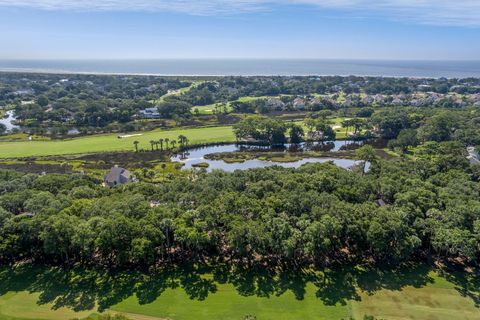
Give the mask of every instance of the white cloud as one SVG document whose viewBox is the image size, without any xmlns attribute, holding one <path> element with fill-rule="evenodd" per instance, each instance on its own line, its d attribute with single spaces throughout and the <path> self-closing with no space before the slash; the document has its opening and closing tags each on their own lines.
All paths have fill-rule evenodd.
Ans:
<svg viewBox="0 0 480 320">
<path fill-rule="evenodd" d="M 263 5 L 271 1 L 263 0 L 161 0 L 72 0 L 0 0 L 0 6 L 21 7 L 29 7 L 47 10 L 70 10 L 93 11 L 169 11 L 186 13 L 196 15 L 204 15 L 229 14 L 251 12 L 266 9 Z"/>
<path fill-rule="evenodd" d="M 291 0 L 297 3 L 316 5 L 321 7 L 348 10 L 354 13 L 368 14 L 402 20 L 414 21 L 418 23 L 440 25 L 475 26 L 480 26 L 480 0 L 376 0 L 341 0 L 337 1 L 333 0 Z"/>
<path fill-rule="evenodd" d="M 163 11 L 178 12 L 195 15 L 206 15 L 233 14 L 272 10 L 279 5 L 308 5 L 322 9 L 337 9 L 354 15 L 369 16 L 410 21 L 418 23 L 440 25 L 450 25 L 480 27 L 480 0 L 106 0 L 102 1 L 96 0 L 0 0 L 0 6 L 29 7 L 50 10 L 114 11 Z"/>
</svg>

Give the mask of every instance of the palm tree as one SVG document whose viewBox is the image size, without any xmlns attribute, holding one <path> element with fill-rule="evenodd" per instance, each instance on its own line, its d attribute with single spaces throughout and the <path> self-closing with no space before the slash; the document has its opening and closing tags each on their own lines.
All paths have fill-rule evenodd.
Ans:
<svg viewBox="0 0 480 320">
<path fill-rule="evenodd" d="M 177 141 L 173 140 L 169 143 L 171 143 L 173 150 L 175 148 Z"/>
<path fill-rule="evenodd" d="M 341 125 L 346 129 L 346 133 L 345 134 L 347 138 L 348 136 L 348 131 L 349 127 L 353 124 L 351 119 L 347 119 L 343 121 L 342 120 Z"/>
<path fill-rule="evenodd" d="M 159 141 L 154 141 L 155 146 L 157 151 L 159 150 L 158 145 L 159 145 Z"/>
<path fill-rule="evenodd" d="M 170 142 L 169 138 L 165 138 L 164 140 L 166 144 L 166 148 L 168 151 L 169 147 L 169 140 Z"/>
<path fill-rule="evenodd" d="M 151 151 L 155 151 L 154 150 L 155 141 L 153 140 L 148 141 L 150 142 L 151 146 Z"/>
<path fill-rule="evenodd" d="M 163 145 L 164 139 L 159 139 L 159 141 L 158 141 L 160 145 L 160 149 L 163 150 Z"/>
<path fill-rule="evenodd" d="M 138 152 L 138 147 L 139 141 L 134 141 L 133 143 L 135 147 L 136 152 Z"/>
<path fill-rule="evenodd" d="M 188 140 L 186 136 L 182 135 L 179 135 L 178 137 L 179 143 L 182 148 L 186 147 L 187 140 Z"/>
</svg>

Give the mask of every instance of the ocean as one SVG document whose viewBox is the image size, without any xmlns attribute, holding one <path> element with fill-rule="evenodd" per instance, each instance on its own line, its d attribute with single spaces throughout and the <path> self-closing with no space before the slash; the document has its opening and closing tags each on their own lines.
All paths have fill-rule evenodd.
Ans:
<svg viewBox="0 0 480 320">
<path fill-rule="evenodd" d="M 155 60 L 0 60 L 0 71 L 17 72 L 62 73 L 124 74 L 133 74 L 179 76 L 212 76 L 239 75 L 246 76 L 263 75 L 300 76 L 333 75 L 346 76 L 350 75 L 369 76 L 432 78 L 457 78 L 480 77 L 480 60 L 476 61 L 399 61 L 377 60 L 334 60 L 294 59 L 187 59 L 183 60 L 175 59 L 157 59 Z"/>
</svg>

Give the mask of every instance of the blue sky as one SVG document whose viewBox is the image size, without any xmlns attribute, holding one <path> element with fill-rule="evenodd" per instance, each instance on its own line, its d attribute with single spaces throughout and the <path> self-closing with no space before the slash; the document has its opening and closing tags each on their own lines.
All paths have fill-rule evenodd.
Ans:
<svg viewBox="0 0 480 320">
<path fill-rule="evenodd" d="M 112 59 L 189 58 L 323 58 L 346 59 L 447 59 L 480 60 L 480 0 L 277 0 L 110 0 L 106 1 L 88 0 L 0 0 L 0 59 Z"/>
</svg>

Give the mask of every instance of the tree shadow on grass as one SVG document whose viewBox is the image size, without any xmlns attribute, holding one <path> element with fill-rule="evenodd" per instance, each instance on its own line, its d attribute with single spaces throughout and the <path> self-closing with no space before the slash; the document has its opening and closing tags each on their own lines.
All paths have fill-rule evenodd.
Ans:
<svg viewBox="0 0 480 320">
<path fill-rule="evenodd" d="M 297 300 L 303 300 L 307 293 L 307 286 L 311 283 L 315 288 L 315 296 L 326 305 L 344 305 L 353 300 L 360 300 L 359 290 L 372 294 L 382 289 L 401 290 L 406 286 L 422 287 L 434 281 L 429 275 L 432 268 L 424 264 L 411 263 L 395 268 L 363 267 L 338 267 L 332 270 L 321 271 L 308 269 L 291 270 L 287 268 L 269 267 L 262 265 L 252 265 L 248 266 L 220 264 L 212 265 L 191 265 L 174 266 L 154 272 L 144 272 L 136 270 L 120 271 L 110 271 L 99 269 L 44 267 L 25 265 L 13 268 L 9 267 L 0 268 L 0 296 L 10 291 L 16 292 L 23 291 L 39 294 L 38 304 L 52 304 L 53 309 L 67 307 L 76 311 L 91 310 L 95 308 L 102 311 L 134 295 L 140 304 L 148 304 L 154 302 L 168 289 L 183 290 L 190 299 L 201 301 L 216 293 L 218 284 L 231 284 L 240 295 L 265 298 L 278 297 L 290 291 Z M 449 273 L 443 272 L 443 276 L 455 285 L 461 294 L 470 298 L 478 305 L 480 301 L 479 291 L 480 279 L 478 273 Z"/>
<path fill-rule="evenodd" d="M 442 270 L 438 272 L 440 276 L 445 278 L 448 281 L 454 284 L 455 288 L 462 296 L 470 298 L 474 302 L 476 307 L 479 308 L 480 306 L 480 271 L 476 270 L 468 272 L 462 271 L 449 271 Z"/>
<path fill-rule="evenodd" d="M 357 292 L 356 285 L 357 280 L 356 277 L 356 270 L 352 267 L 340 267 L 334 270 L 326 270 L 317 274 L 315 278 L 314 283 L 317 288 L 316 297 L 322 301 L 326 305 L 332 306 L 337 304 L 346 305 L 349 300 L 359 300 L 360 298 Z"/>
<path fill-rule="evenodd" d="M 432 283 L 434 280 L 429 274 L 432 268 L 425 264 L 421 263 L 410 262 L 394 268 L 390 267 L 385 267 L 381 268 L 377 267 L 365 268 L 367 269 L 359 268 L 358 267 L 356 276 L 358 288 L 371 295 L 378 291 L 383 289 L 400 291 L 407 286 L 412 286 L 416 288 L 420 288 Z"/>
</svg>

